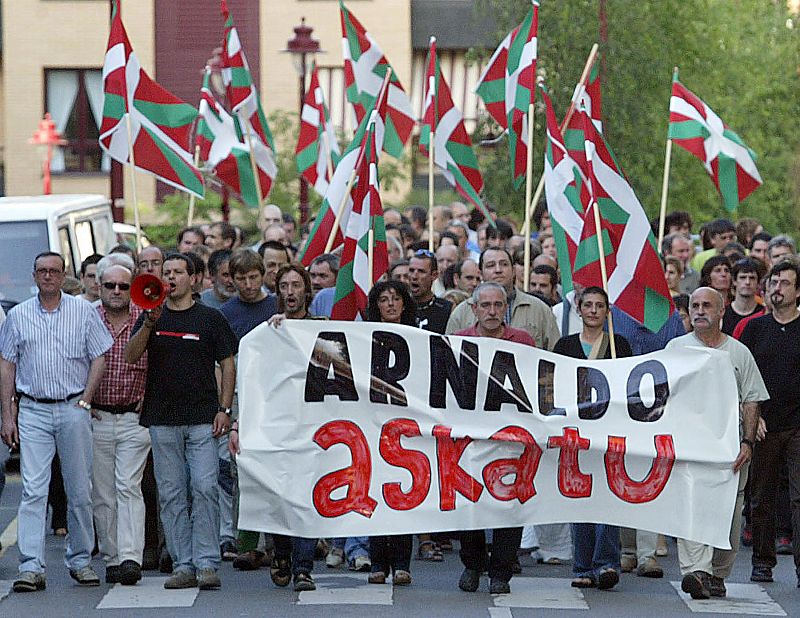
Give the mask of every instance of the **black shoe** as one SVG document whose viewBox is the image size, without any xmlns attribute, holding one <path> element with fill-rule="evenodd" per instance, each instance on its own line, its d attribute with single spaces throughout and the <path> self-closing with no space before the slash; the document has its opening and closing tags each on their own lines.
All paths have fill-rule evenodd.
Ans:
<svg viewBox="0 0 800 618">
<path fill-rule="evenodd" d="M 511 591 L 509 583 L 506 581 L 501 580 L 497 578 L 491 578 L 490 583 L 490 594 L 509 594 Z"/>
<path fill-rule="evenodd" d="M 141 568 L 139 564 L 132 560 L 124 560 L 119 567 L 119 583 L 128 586 L 134 585 L 140 581 L 142 577 L 141 572 Z"/>
<path fill-rule="evenodd" d="M 750 580 L 754 582 L 764 582 L 766 583 L 775 581 L 773 580 L 772 569 L 769 567 L 764 567 L 754 566 L 751 575 Z"/>
<path fill-rule="evenodd" d="M 480 579 L 480 572 L 477 570 L 465 568 L 459 580 L 458 586 L 462 590 L 468 592 L 474 592 L 478 590 Z"/>
<path fill-rule="evenodd" d="M 711 595 L 708 585 L 709 574 L 702 571 L 694 571 L 685 575 L 682 579 L 681 588 L 683 592 L 690 594 L 691 598 L 696 600 L 703 599 L 709 599 Z"/>
<path fill-rule="evenodd" d="M 162 549 L 159 561 L 159 570 L 161 573 L 170 574 L 173 572 L 173 561 L 171 556 L 166 548 Z"/>
<path fill-rule="evenodd" d="M 230 540 L 223 542 L 220 546 L 220 550 L 221 560 L 227 562 L 232 562 L 238 555 L 238 551 L 235 544 Z"/>
<path fill-rule="evenodd" d="M 144 571 L 154 571 L 159 569 L 159 553 L 157 547 L 145 547 L 143 554 L 143 558 L 141 568 Z"/>
<path fill-rule="evenodd" d="M 312 591 L 316 590 L 316 586 L 310 573 L 306 572 L 298 572 L 294 577 L 294 590 L 297 592 L 308 591 Z"/>
<path fill-rule="evenodd" d="M 522 569 L 518 556 L 515 556 L 512 563 L 512 574 L 518 575 L 522 573 Z"/>
<path fill-rule="evenodd" d="M 109 584 L 113 584 L 120 583 L 120 566 L 118 565 L 106 566 L 105 577 L 105 583 Z"/>
<path fill-rule="evenodd" d="M 723 578 L 717 577 L 712 575 L 709 580 L 708 585 L 709 591 L 711 597 L 722 598 L 726 597 L 727 591 L 724 582 Z"/>
<path fill-rule="evenodd" d="M 270 576 L 273 582 L 276 586 L 283 587 L 287 586 L 291 580 L 291 560 L 288 558 L 276 558 L 273 558 L 270 568 Z"/>
</svg>

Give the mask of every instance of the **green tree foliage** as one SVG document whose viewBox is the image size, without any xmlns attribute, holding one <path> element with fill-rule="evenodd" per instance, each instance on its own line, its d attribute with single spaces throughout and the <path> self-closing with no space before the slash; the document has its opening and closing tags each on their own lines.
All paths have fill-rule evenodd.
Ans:
<svg viewBox="0 0 800 618">
<path fill-rule="evenodd" d="M 673 65 L 680 66 L 680 80 L 710 106 L 758 154 L 757 165 L 765 183 L 741 204 L 737 216 L 755 216 L 771 231 L 797 232 L 800 224 L 800 133 L 796 130 L 800 84 L 800 19 L 789 14 L 785 0 L 683 0 L 679 2 L 634 2 L 630 0 L 607 0 L 608 43 L 600 48 L 604 56 L 603 109 L 605 134 L 649 216 L 656 217 L 659 209 Z M 598 0 L 542 0 L 540 9 L 538 70 L 545 75 L 558 116 L 563 116 L 592 44 L 599 41 Z M 682 149 L 673 148 L 668 210 L 688 210 L 699 223 L 727 214 L 714 187 L 700 162 Z M 493 149 L 478 149 L 489 201 L 501 211 L 521 212 L 524 193 L 511 190 L 507 147 L 503 142 Z M 496 41 L 522 20 L 530 5 L 525 0 L 477 0 L 477 15 L 492 15 L 497 25 Z M 542 169 L 544 113 L 538 104 L 534 148 L 535 176 L 537 181 Z M 489 119 L 480 125 L 476 140 L 498 132 Z"/>
</svg>

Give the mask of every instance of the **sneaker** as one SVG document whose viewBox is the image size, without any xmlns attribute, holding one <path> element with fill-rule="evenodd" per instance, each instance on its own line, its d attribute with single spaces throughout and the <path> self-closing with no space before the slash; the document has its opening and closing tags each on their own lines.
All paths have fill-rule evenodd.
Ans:
<svg viewBox="0 0 800 618">
<path fill-rule="evenodd" d="M 753 566 L 750 580 L 754 582 L 763 582 L 768 583 L 773 581 L 772 569 L 769 567 L 761 567 Z"/>
<path fill-rule="evenodd" d="M 212 568 L 204 568 L 199 570 L 197 577 L 197 585 L 200 590 L 216 590 L 220 588 L 221 582 L 216 570 Z"/>
<path fill-rule="evenodd" d="M 408 571 L 404 570 L 395 570 L 392 579 L 393 586 L 407 586 L 412 583 L 412 579 L 411 575 Z"/>
<path fill-rule="evenodd" d="M 458 582 L 458 587 L 462 590 L 468 592 L 474 592 L 478 590 L 480 579 L 480 572 L 477 570 L 465 568 Z"/>
<path fill-rule="evenodd" d="M 113 584 L 120 583 L 120 565 L 107 565 L 105 573 L 105 583 L 109 584 Z"/>
<path fill-rule="evenodd" d="M 80 569 L 70 570 L 69 573 L 72 578 L 80 585 L 85 586 L 97 586 L 100 584 L 100 580 L 97 574 L 89 565 Z"/>
<path fill-rule="evenodd" d="M 501 580 L 497 578 L 491 578 L 490 583 L 490 594 L 509 594 L 511 591 L 509 582 Z"/>
<path fill-rule="evenodd" d="M 258 550 L 250 550 L 239 553 L 233 560 L 233 567 L 238 570 L 246 571 L 257 570 L 262 566 L 264 562 L 265 554 Z"/>
<path fill-rule="evenodd" d="M 270 576 L 272 581 L 276 586 L 283 587 L 287 586 L 291 580 L 291 560 L 288 558 L 282 558 L 274 557 L 270 567 Z"/>
<path fill-rule="evenodd" d="M 709 599 L 711 595 L 708 586 L 709 574 L 699 570 L 687 574 L 682 578 L 681 587 L 682 591 L 689 594 L 691 598 L 696 600 L 705 599 Z"/>
<path fill-rule="evenodd" d="M 378 571 L 376 572 L 371 572 L 368 577 L 368 584 L 386 584 L 386 573 L 382 571 Z"/>
<path fill-rule="evenodd" d="M 127 586 L 134 585 L 140 581 L 142 577 L 141 572 L 141 568 L 139 564 L 132 560 L 124 560 L 119 567 L 119 583 Z"/>
<path fill-rule="evenodd" d="M 327 567 L 332 568 L 336 568 L 340 566 L 344 563 L 344 550 L 341 548 L 333 546 L 330 550 L 327 555 L 325 561 Z"/>
<path fill-rule="evenodd" d="M 316 586 L 310 573 L 306 572 L 298 572 L 294 577 L 294 590 L 297 592 L 308 591 L 312 591 L 316 590 Z"/>
<path fill-rule="evenodd" d="M 712 575 L 709 580 L 708 585 L 709 590 L 711 598 L 712 597 L 722 598 L 726 597 L 727 592 L 726 588 L 724 584 L 724 579 L 716 576 Z"/>
<path fill-rule="evenodd" d="M 785 536 L 779 536 L 776 543 L 776 554 L 781 555 L 793 555 L 792 539 L 790 537 L 783 535 Z"/>
<path fill-rule="evenodd" d="M 46 588 L 46 580 L 44 572 L 38 572 L 27 571 L 21 572 L 13 584 L 13 588 L 14 592 L 22 593 L 23 592 L 33 592 L 43 590 Z"/>
<path fill-rule="evenodd" d="M 636 556 L 631 554 L 623 554 L 620 559 L 621 569 L 622 572 L 625 573 L 631 572 L 637 568 L 638 561 Z"/>
<path fill-rule="evenodd" d="M 349 569 L 353 571 L 362 572 L 369 572 L 372 566 L 370 558 L 365 555 L 358 556 L 353 560 L 351 560 L 349 564 Z"/>
<path fill-rule="evenodd" d="M 662 568 L 653 557 L 648 557 L 645 562 L 638 566 L 637 571 L 637 576 L 651 578 L 662 578 L 664 573 Z"/>
<path fill-rule="evenodd" d="M 227 540 L 220 545 L 220 550 L 221 560 L 227 562 L 231 562 L 238 556 L 238 552 L 236 547 L 233 541 Z"/>
<path fill-rule="evenodd" d="M 193 572 L 182 570 L 180 570 L 173 573 L 172 576 L 167 579 L 163 585 L 165 589 L 184 589 L 198 587 L 198 582 L 197 578 Z"/>
</svg>

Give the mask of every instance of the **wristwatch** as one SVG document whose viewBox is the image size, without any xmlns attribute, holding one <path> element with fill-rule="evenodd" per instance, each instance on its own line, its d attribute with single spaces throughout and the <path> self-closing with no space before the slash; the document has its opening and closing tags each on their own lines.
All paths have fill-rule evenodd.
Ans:
<svg viewBox="0 0 800 618">
<path fill-rule="evenodd" d="M 223 413 L 227 415 L 229 417 L 231 416 L 232 412 L 231 408 L 227 408 L 219 405 L 218 409 L 218 413 Z"/>
<path fill-rule="evenodd" d="M 751 449 L 752 451 L 754 448 L 754 441 L 747 438 L 743 438 L 741 441 L 742 444 L 747 444 Z"/>
<path fill-rule="evenodd" d="M 87 411 L 90 411 L 92 407 L 90 403 L 85 401 L 81 399 L 81 400 L 78 401 L 78 406 L 82 408 Z"/>
</svg>

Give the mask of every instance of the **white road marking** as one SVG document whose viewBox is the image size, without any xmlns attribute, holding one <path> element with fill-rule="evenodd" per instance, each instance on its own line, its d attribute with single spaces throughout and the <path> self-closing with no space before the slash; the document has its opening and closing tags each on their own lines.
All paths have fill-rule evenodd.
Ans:
<svg viewBox="0 0 800 618">
<path fill-rule="evenodd" d="M 314 579 L 317 585 L 317 590 L 299 593 L 297 605 L 337 605 L 342 604 L 365 605 L 393 605 L 392 595 L 394 590 L 390 584 L 368 584 L 365 576 L 360 576 L 345 574 L 315 574 Z"/>
<path fill-rule="evenodd" d="M 0 580 L 0 602 L 7 596 L 8 596 L 11 591 L 13 584 L 13 580 Z"/>
<path fill-rule="evenodd" d="M 488 610 L 490 618 L 512 618 L 511 608 L 505 607 L 489 607 Z"/>
<path fill-rule="evenodd" d="M 144 577 L 136 586 L 123 586 L 119 584 L 114 585 L 95 608 L 98 609 L 149 608 L 174 607 L 192 607 L 199 592 L 198 587 L 179 590 L 167 590 L 162 587 L 167 577 Z"/>
<path fill-rule="evenodd" d="M 762 616 L 787 616 L 786 612 L 777 604 L 759 584 L 726 583 L 727 597 L 723 598 L 714 598 L 707 600 L 694 600 L 687 594 L 681 591 L 681 583 L 673 580 L 671 584 L 692 612 L 699 613 L 734 614 Z"/>
<path fill-rule="evenodd" d="M 0 545 L 3 547 L 0 550 L 0 557 L 2 557 L 9 547 L 16 544 L 17 540 L 17 518 L 15 517 L 0 535 Z"/>
<path fill-rule="evenodd" d="M 506 595 L 498 595 L 493 597 L 494 607 L 510 608 L 514 607 L 525 608 L 560 609 L 589 610 L 589 606 L 580 590 L 570 586 L 572 580 L 561 578 L 546 578 L 514 577 L 511 582 L 511 593 Z"/>
</svg>

